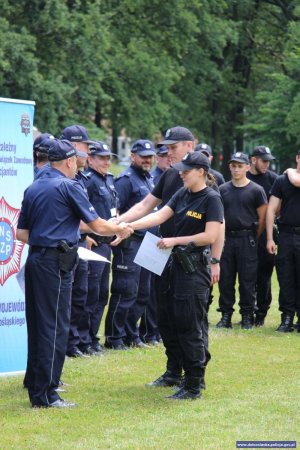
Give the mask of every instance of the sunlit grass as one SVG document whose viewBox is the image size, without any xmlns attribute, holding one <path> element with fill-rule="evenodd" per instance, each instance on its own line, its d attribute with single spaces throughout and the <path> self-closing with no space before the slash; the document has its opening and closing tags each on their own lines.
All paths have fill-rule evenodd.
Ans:
<svg viewBox="0 0 300 450">
<path fill-rule="evenodd" d="M 165 358 L 163 346 L 143 350 L 135 349 L 124 352 L 107 351 L 104 356 L 85 359 L 67 359 L 63 379 L 70 384 L 64 397 L 79 404 L 75 410 L 34 410 L 30 408 L 26 392 L 22 387 L 22 377 L 0 378 L 0 449 L 201 449 L 235 449 L 237 440 L 300 440 L 298 402 L 300 386 L 300 334 L 295 332 L 291 334 L 279 334 L 274 331 L 279 322 L 279 314 L 277 308 L 277 284 L 274 289 L 274 302 L 264 328 L 246 331 L 240 329 L 238 313 L 234 315 L 234 328 L 230 330 L 219 330 L 214 327 L 220 315 L 216 312 L 217 294 L 210 312 L 210 347 L 212 358 L 207 371 L 207 388 L 201 400 L 181 402 L 170 401 L 164 397 L 173 391 L 169 389 L 146 388 L 144 384 L 160 375 L 165 369 Z"/>
</svg>

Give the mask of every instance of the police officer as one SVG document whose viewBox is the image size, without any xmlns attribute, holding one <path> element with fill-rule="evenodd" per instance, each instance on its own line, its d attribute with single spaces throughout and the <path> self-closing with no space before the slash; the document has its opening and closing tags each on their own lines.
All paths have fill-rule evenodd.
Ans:
<svg viewBox="0 0 300 450">
<path fill-rule="evenodd" d="M 210 163 L 212 162 L 213 158 L 212 150 L 210 146 L 208 144 L 204 143 L 200 143 L 196 145 L 195 150 L 195 151 L 199 151 L 206 155 L 209 159 Z M 210 168 L 209 172 L 213 175 L 216 180 L 218 186 L 225 183 L 225 180 L 223 176 L 219 171 L 215 170 L 210 167 Z"/>
<path fill-rule="evenodd" d="M 247 178 L 246 174 L 249 169 L 249 160 L 247 155 L 237 151 L 231 158 L 229 164 L 232 180 L 220 186 L 220 193 L 224 204 L 225 216 L 226 238 L 223 253 L 221 259 L 221 269 L 219 285 L 220 296 L 219 301 L 219 310 L 223 316 L 216 326 L 219 328 L 232 328 L 231 317 L 234 310 L 236 274 L 238 274 L 240 299 L 239 304 L 242 318 L 241 329 L 251 329 L 253 325 L 253 316 L 255 304 L 255 288 L 257 269 L 257 239 L 261 234 L 265 225 L 265 217 L 267 205 L 267 199 L 263 188 Z"/>
<path fill-rule="evenodd" d="M 70 329 L 67 350 L 67 356 L 72 357 L 81 357 L 94 355 L 97 353 L 91 346 L 91 341 L 89 333 L 89 315 L 86 306 L 88 291 L 88 262 L 80 259 L 74 269 L 72 290 L 71 311 Z M 85 127 L 75 124 L 67 127 L 63 129 L 60 139 L 65 139 L 71 142 L 79 154 L 77 157 L 77 172 L 75 176 L 76 180 L 80 183 L 83 189 L 86 190 L 85 183 L 87 176 L 83 173 L 87 163 L 87 156 L 89 149 L 89 144 L 93 143 L 89 136 Z M 87 248 L 87 234 L 83 232 L 80 234 L 79 246 Z"/>
<path fill-rule="evenodd" d="M 159 377 L 148 385 L 150 386 L 159 387 L 179 386 L 182 381 L 182 354 L 172 325 L 170 316 L 169 303 L 165 295 L 165 292 L 169 284 L 169 272 L 165 270 L 160 277 L 156 277 L 157 313 L 159 331 L 166 349 L 167 361 L 167 370 Z M 119 220 L 130 221 L 140 218 L 151 212 L 155 207 L 166 205 L 173 195 L 183 186 L 183 182 L 177 170 L 172 167 L 162 174 L 158 183 L 150 194 L 147 195 L 144 200 L 134 206 L 128 211 L 118 218 Z M 171 164 L 180 162 L 187 152 L 193 152 L 195 139 L 191 131 L 184 127 L 180 126 L 175 126 L 166 131 L 164 139 L 160 144 L 167 145 Z M 216 283 L 219 279 L 220 268 L 219 263 L 224 241 L 224 227 L 223 227 L 216 242 L 212 246 L 211 283 Z M 160 226 L 160 233 L 162 237 L 169 237 L 174 236 L 174 220 L 171 218 Z M 203 327 L 204 339 L 207 343 L 208 339 L 206 331 L 208 327 Z M 205 388 L 204 375 L 200 387 Z M 207 355 L 206 365 L 209 360 L 209 355 Z"/>
<path fill-rule="evenodd" d="M 125 225 L 117 226 L 99 218 L 79 183 L 73 180 L 77 169 L 76 160 L 76 150 L 69 141 L 54 139 L 48 155 L 51 166 L 46 176 L 37 179 L 25 190 L 17 230 L 17 239 L 29 244 L 30 246 L 25 268 L 25 291 L 28 340 L 27 378 L 29 398 L 33 407 L 48 407 L 63 408 L 75 406 L 75 404 L 62 400 L 56 391 L 60 378 L 65 357 L 69 328 L 72 273 L 72 269 L 76 261 L 80 219 L 87 223 L 87 227 L 96 233 L 109 235 L 121 233 L 124 238 L 130 234 L 130 230 Z"/>
<path fill-rule="evenodd" d="M 170 167 L 170 161 L 168 155 L 168 150 L 167 146 L 163 145 L 162 145 L 157 148 L 156 153 L 156 167 L 150 172 L 153 178 L 154 185 L 156 185 L 157 184 L 162 173 Z"/>
<path fill-rule="evenodd" d="M 256 286 L 256 296 L 255 319 L 254 324 L 258 327 L 263 326 L 269 308 L 272 300 L 271 283 L 272 274 L 275 264 L 275 255 L 268 253 L 266 246 L 266 230 L 264 230 L 258 240 L 258 264 Z M 254 149 L 250 158 L 251 163 L 250 168 L 246 175 L 249 179 L 263 187 L 268 200 L 270 196 L 270 190 L 274 182 L 278 176 L 277 174 L 269 170 L 270 162 L 275 159 L 268 147 L 264 146 L 257 146 Z"/>
<path fill-rule="evenodd" d="M 112 269 L 111 296 L 105 323 L 106 347 L 119 350 L 128 348 L 124 345 L 136 347 L 144 347 L 145 345 L 140 339 L 137 323 L 144 311 L 150 295 L 150 273 L 133 262 L 146 231 L 146 229 L 133 234 L 128 241 L 115 248 Z M 148 140 L 141 139 L 134 142 L 131 151 L 131 165 L 116 178 L 115 187 L 119 196 L 119 209 L 121 214 L 143 199 L 154 187 L 153 181 L 150 171 L 155 153 L 153 143 Z"/>
<path fill-rule="evenodd" d="M 108 145 L 102 142 L 96 142 L 89 145 L 87 179 L 85 183 L 90 201 L 99 216 L 106 220 L 116 217 L 118 205 L 118 196 L 114 184 L 113 175 L 108 172 L 111 162 L 110 158 L 112 154 Z M 88 264 L 88 293 L 86 306 L 89 316 L 89 332 L 91 340 L 90 346 L 97 352 L 101 352 L 102 348 L 100 344 L 97 336 L 105 307 L 108 301 L 110 265 L 104 262 L 90 261 Z M 111 259 L 111 248 L 109 244 L 113 238 L 105 236 L 98 236 L 93 234 L 89 236 L 92 237 L 94 244 L 91 249 L 96 253 L 104 257 L 109 260 Z"/>
<path fill-rule="evenodd" d="M 276 249 L 276 245 L 273 239 L 273 226 L 275 218 L 280 209 L 280 215 L 277 220 L 279 233 L 276 260 L 276 268 L 280 290 L 279 295 L 279 309 L 281 312 L 281 322 L 276 331 L 281 332 L 293 332 L 293 321 L 295 314 L 300 318 L 300 215 L 299 211 L 300 193 L 300 189 L 290 182 L 290 176 L 292 180 L 299 178 L 300 174 L 300 149 L 296 157 L 297 167 L 294 174 L 290 168 L 288 174 L 283 174 L 276 179 L 271 189 L 271 195 L 268 206 L 266 226 L 267 228 L 267 249 L 274 256 Z M 298 320 L 297 330 L 300 332 L 300 321 Z"/>
<path fill-rule="evenodd" d="M 210 166 L 208 158 L 199 152 L 186 154 L 181 163 L 177 163 L 172 167 L 180 172 L 184 185 L 161 210 L 131 224 L 134 229 L 162 224 L 174 216 L 174 237 L 162 238 L 158 243 L 158 247 L 162 249 L 173 248 L 171 261 L 167 269 L 169 282 L 164 293 L 168 303 L 169 317 L 173 332 L 173 344 L 175 351 L 180 352 L 184 373 L 184 383 L 180 389 L 168 398 L 177 400 L 194 399 L 201 397 L 200 385 L 203 379 L 205 367 L 209 358 L 208 343 L 206 339 L 207 329 L 206 305 L 210 286 L 209 256 L 210 252 L 209 246 L 214 243 L 221 230 L 221 225 L 224 216 L 222 203 L 219 194 L 206 185 L 206 177 Z M 185 260 L 188 267 L 184 264 L 183 254 L 189 260 Z M 188 247 L 192 248 L 188 253 Z"/>
<path fill-rule="evenodd" d="M 35 140 L 33 145 L 34 163 L 34 177 L 35 179 L 37 175 L 44 166 L 48 164 L 48 152 L 51 141 L 54 137 L 52 134 L 48 133 L 41 133 Z"/>
</svg>

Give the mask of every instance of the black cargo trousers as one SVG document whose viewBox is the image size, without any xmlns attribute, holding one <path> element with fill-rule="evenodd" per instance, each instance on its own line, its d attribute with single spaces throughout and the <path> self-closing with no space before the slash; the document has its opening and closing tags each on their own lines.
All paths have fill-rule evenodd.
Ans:
<svg viewBox="0 0 300 450">
<path fill-rule="evenodd" d="M 210 274 L 209 270 L 203 261 L 198 261 L 195 272 L 187 274 L 183 270 L 180 264 L 172 255 L 171 260 L 163 272 L 161 276 L 156 278 L 158 328 L 162 338 L 166 350 L 167 362 L 167 370 L 175 375 L 181 375 L 183 369 L 186 376 L 198 377 L 203 375 L 204 369 L 211 357 L 208 348 L 208 332 L 207 305 L 210 283 Z"/>
</svg>

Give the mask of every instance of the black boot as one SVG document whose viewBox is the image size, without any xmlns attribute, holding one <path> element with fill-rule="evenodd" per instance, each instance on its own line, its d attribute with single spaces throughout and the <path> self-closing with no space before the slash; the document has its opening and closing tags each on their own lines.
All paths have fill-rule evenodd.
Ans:
<svg viewBox="0 0 300 450">
<path fill-rule="evenodd" d="M 200 377 L 186 376 L 185 377 L 185 382 L 184 386 L 175 393 L 173 395 L 166 397 L 173 400 L 181 400 L 196 399 L 201 397 L 200 382 Z"/>
<path fill-rule="evenodd" d="M 266 315 L 261 313 L 256 313 L 254 324 L 257 327 L 262 327 L 264 324 Z"/>
<path fill-rule="evenodd" d="M 205 376 L 205 368 L 203 368 L 203 373 L 200 377 L 200 390 L 204 390 L 206 389 Z M 174 387 L 174 390 L 177 391 L 184 387 L 185 387 L 186 379 L 185 381 L 185 376 L 184 376 L 181 381 L 180 385 Z"/>
<path fill-rule="evenodd" d="M 216 328 L 232 328 L 232 325 L 231 320 L 232 314 L 230 313 L 222 313 L 222 317 L 220 321 L 217 323 Z"/>
<path fill-rule="evenodd" d="M 146 384 L 145 386 L 150 387 L 166 387 L 179 386 L 182 382 L 182 376 L 178 374 L 175 374 L 167 370 L 164 374 L 157 379 L 152 382 Z"/>
<path fill-rule="evenodd" d="M 253 325 L 254 319 L 252 314 L 242 314 L 241 327 L 243 329 L 252 329 L 253 327 Z"/>
<path fill-rule="evenodd" d="M 286 314 L 282 314 L 281 317 L 281 323 L 277 329 L 275 331 L 287 333 L 288 332 L 294 332 L 293 321 L 294 316 L 292 315 Z"/>
</svg>

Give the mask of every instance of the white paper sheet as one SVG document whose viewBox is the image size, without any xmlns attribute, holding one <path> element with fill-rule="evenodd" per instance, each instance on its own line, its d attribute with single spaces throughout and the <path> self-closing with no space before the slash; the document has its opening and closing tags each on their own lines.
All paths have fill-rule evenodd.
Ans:
<svg viewBox="0 0 300 450">
<path fill-rule="evenodd" d="M 156 236 L 149 232 L 146 233 L 139 249 L 134 260 L 135 263 L 145 268 L 158 275 L 161 275 L 166 265 L 172 250 L 172 248 L 168 249 L 159 249 L 156 244 L 161 238 Z"/>
<path fill-rule="evenodd" d="M 109 260 L 102 256 L 88 249 L 83 247 L 79 247 L 78 250 L 78 255 L 80 259 L 91 261 L 97 261 L 111 263 Z"/>
</svg>

